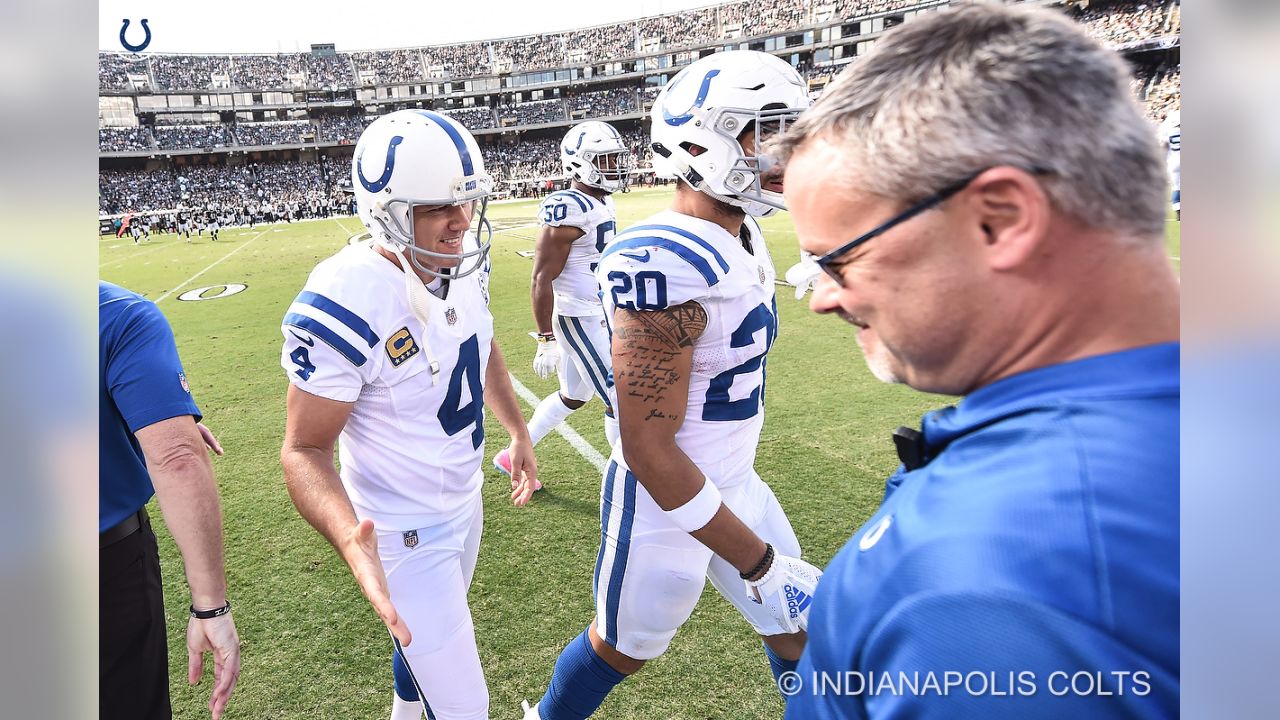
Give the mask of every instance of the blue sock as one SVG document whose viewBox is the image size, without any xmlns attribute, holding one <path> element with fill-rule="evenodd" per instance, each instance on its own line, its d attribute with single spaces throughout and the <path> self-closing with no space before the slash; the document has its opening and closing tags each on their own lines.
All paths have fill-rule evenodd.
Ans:
<svg viewBox="0 0 1280 720">
<path fill-rule="evenodd" d="M 419 701 L 419 695 L 408 669 L 399 651 L 393 651 L 393 669 L 395 693 L 400 698 L 408 702 Z"/>
<path fill-rule="evenodd" d="M 779 681 L 783 673 L 796 671 L 798 660 L 787 660 L 780 657 L 765 643 L 764 648 L 767 657 L 770 664 L 772 673 L 775 679 L 775 686 Z M 787 695 L 783 695 L 784 702 L 787 698 Z"/>
<path fill-rule="evenodd" d="M 591 716 L 613 688 L 627 677 L 611 667 L 594 651 L 588 636 L 588 631 L 584 630 L 578 637 L 571 641 L 558 658 L 547 690 L 537 707 L 542 720 L 583 720 Z"/>
</svg>

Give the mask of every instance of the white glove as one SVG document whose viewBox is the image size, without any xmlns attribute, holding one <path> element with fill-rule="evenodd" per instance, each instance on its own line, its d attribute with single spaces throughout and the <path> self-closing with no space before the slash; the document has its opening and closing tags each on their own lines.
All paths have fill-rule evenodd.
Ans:
<svg viewBox="0 0 1280 720">
<path fill-rule="evenodd" d="M 788 284 L 795 286 L 795 296 L 797 300 L 802 299 L 807 291 L 813 288 L 822 271 L 815 261 L 812 255 L 804 253 L 801 261 L 787 270 L 784 277 Z"/>
<path fill-rule="evenodd" d="M 557 372 L 561 354 L 557 340 L 551 339 L 544 342 L 539 342 L 536 354 L 533 363 L 533 368 L 538 377 L 545 380 Z"/>
<path fill-rule="evenodd" d="M 769 570 L 756 581 L 744 581 L 749 594 L 755 602 L 762 604 L 777 621 L 785 633 L 792 634 L 807 628 L 809 610 L 814 592 L 823 571 L 801 559 L 775 554 Z"/>
</svg>

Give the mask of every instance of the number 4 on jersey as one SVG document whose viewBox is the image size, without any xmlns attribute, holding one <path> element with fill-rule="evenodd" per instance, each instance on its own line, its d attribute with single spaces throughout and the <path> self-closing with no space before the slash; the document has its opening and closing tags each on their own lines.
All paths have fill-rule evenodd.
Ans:
<svg viewBox="0 0 1280 720">
<path fill-rule="evenodd" d="M 469 339 L 463 342 L 459 350 L 458 360 L 450 377 L 447 392 L 437 416 L 445 433 L 451 436 L 475 424 L 472 434 L 473 448 L 479 448 L 484 439 L 483 418 L 483 392 L 477 335 L 472 335 Z M 466 405 L 462 405 L 464 382 L 467 387 L 470 400 Z"/>
</svg>

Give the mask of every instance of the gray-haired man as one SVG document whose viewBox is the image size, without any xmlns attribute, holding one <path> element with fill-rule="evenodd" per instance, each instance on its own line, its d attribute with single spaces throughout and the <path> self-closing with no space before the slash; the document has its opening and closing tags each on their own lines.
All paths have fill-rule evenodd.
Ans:
<svg viewBox="0 0 1280 720">
<path fill-rule="evenodd" d="M 1155 134 L 1130 95 L 1124 62 L 1056 12 L 976 4 L 915 19 L 890 33 L 845 73 L 778 143 L 775 152 L 787 165 L 784 191 L 801 243 L 822 271 L 810 307 L 852 323 L 873 375 L 929 392 L 966 396 L 958 405 L 925 416 L 922 431 L 901 428 L 894 437 L 903 464 L 888 481 L 883 505 L 832 562 L 815 593 L 807 648 L 788 686 L 787 718 L 888 718 L 1169 717 L 1177 715 L 1179 690 L 1178 459 L 1179 401 L 1179 291 L 1163 247 L 1165 176 Z"/>
</svg>

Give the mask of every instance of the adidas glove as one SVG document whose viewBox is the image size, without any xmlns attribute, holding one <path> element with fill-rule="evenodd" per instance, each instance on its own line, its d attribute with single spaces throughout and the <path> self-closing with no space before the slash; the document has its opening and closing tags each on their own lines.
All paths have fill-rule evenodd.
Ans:
<svg viewBox="0 0 1280 720">
<path fill-rule="evenodd" d="M 802 299 L 807 291 L 813 288 L 822 271 L 814 260 L 813 255 L 803 254 L 801 261 L 787 270 L 784 277 L 786 282 L 795 287 L 795 296 L 797 300 Z"/>
<path fill-rule="evenodd" d="M 756 581 L 745 581 L 748 593 L 754 601 L 763 605 L 778 622 L 784 632 L 791 634 L 807 629 L 808 613 L 814 591 L 822 574 L 821 570 L 803 560 L 778 554 L 774 558 L 767 572 Z"/>
<path fill-rule="evenodd" d="M 557 372 L 560 361 L 560 351 L 557 341 L 553 338 L 539 341 L 537 351 L 533 363 L 533 368 L 538 377 L 545 380 Z"/>
</svg>

